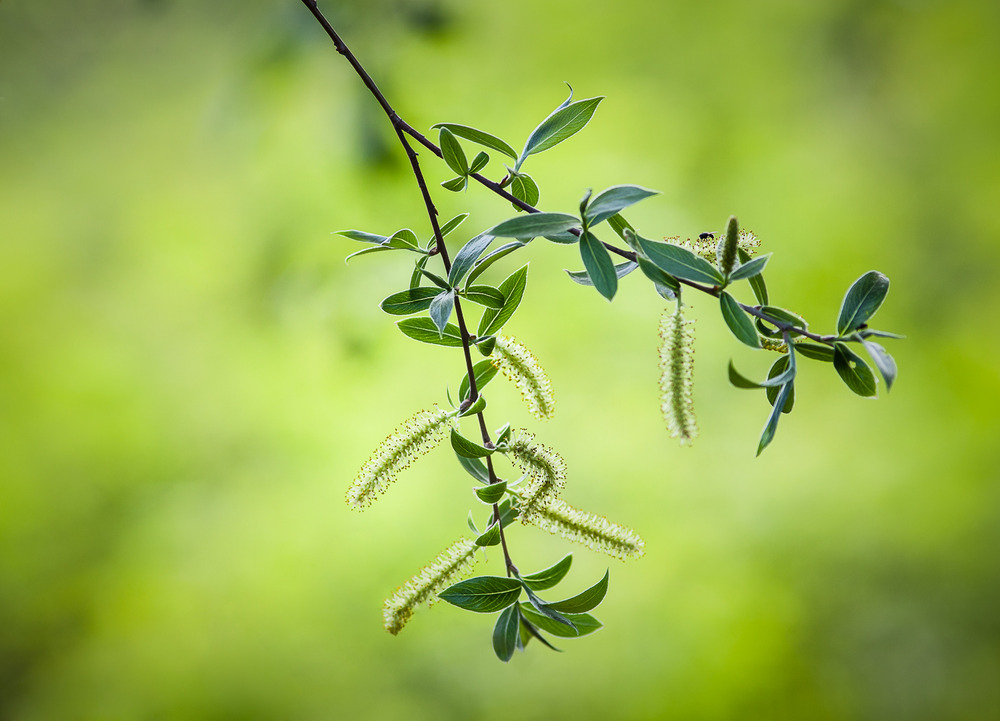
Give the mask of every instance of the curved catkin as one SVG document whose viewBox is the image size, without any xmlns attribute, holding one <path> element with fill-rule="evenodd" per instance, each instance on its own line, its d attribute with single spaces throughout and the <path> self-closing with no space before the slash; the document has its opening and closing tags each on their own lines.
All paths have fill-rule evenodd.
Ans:
<svg viewBox="0 0 1000 721">
<path fill-rule="evenodd" d="M 463 538 L 453 544 L 399 588 L 392 596 L 385 600 L 383 608 L 385 630 L 394 635 L 398 634 L 412 616 L 417 606 L 425 603 L 429 605 L 437 600 L 437 594 L 466 574 L 476 562 L 475 551 L 479 548 L 473 539 Z"/>
<path fill-rule="evenodd" d="M 526 347 L 509 337 L 497 336 L 495 348 L 489 358 L 495 367 L 519 389 L 530 412 L 537 418 L 544 419 L 552 417 L 554 410 L 554 399 L 550 382 L 537 360 Z"/>
<path fill-rule="evenodd" d="M 442 409 L 421 411 L 401 424 L 397 430 L 380 444 L 362 467 L 347 494 L 347 504 L 358 511 L 366 507 L 395 480 L 397 475 L 411 464 L 413 460 L 431 450 L 441 442 L 450 414 Z"/>
<path fill-rule="evenodd" d="M 660 326 L 661 408 L 672 437 L 677 437 L 682 445 L 689 445 L 698 435 L 697 422 L 693 411 L 694 321 L 684 319 L 679 306 L 672 314 L 664 313 Z"/>
<path fill-rule="evenodd" d="M 616 558 L 622 559 L 639 557 L 644 553 L 644 540 L 633 530 L 592 513 L 574 508 L 560 499 L 552 498 L 535 507 L 532 513 L 522 516 L 522 521 L 565 539 L 578 543 Z"/>
<path fill-rule="evenodd" d="M 522 431 L 514 440 L 509 443 L 505 452 L 515 465 L 528 475 L 528 482 L 519 493 L 521 512 L 522 516 L 531 514 L 536 506 L 556 497 L 561 491 L 565 483 L 566 465 L 561 456 L 550 448 L 534 442 L 533 434 Z"/>
</svg>

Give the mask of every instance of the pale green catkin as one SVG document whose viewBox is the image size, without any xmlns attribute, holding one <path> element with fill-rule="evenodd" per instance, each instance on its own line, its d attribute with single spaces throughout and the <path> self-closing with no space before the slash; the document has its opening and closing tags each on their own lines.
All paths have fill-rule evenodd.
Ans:
<svg viewBox="0 0 1000 721">
<path fill-rule="evenodd" d="M 558 498 L 551 498 L 535 506 L 530 514 L 522 515 L 522 521 L 553 534 L 616 558 L 622 559 L 638 557 L 644 553 L 644 541 L 634 530 L 610 521 L 604 517 L 589 512 L 574 508 Z"/>
<path fill-rule="evenodd" d="M 524 488 L 519 492 L 520 504 L 522 516 L 531 514 L 535 506 L 544 503 L 549 499 L 554 498 L 560 493 L 565 483 L 566 465 L 561 456 L 550 448 L 534 442 L 534 436 L 522 430 L 517 437 L 509 443 L 505 452 L 515 465 L 528 475 L 528 481 Z"/>
<path fill-rule="evenodd" d="M 477 561 L 475 554 L 478 547 L 473 539 L 463 538 L 453 544 L 399 588 L 392 596 L 385 600 L 383 608 L 385 630 L 394 635 L 398 634 L 412 616 L 417 606 L 424 604 L 430 605 L 438 599 L 438 593 L 467 573 Z"/>
<path fill-rule="evenodd" d="M 518 388 L 530 412 L 536 417 L 542 419 L 550 418 L 554 412 L 554 399 L 550 382 L 540 364 L 527 348 L 510 337 L 497 336 L 496 344 L 490 359 L 494 366 Z"/>
<path fill-rule="evenodd" d="M 664 313 L 660 326 L 661 408 L 672 437 L 678 438 L 682 445 L 690 445 L 699 433 L 693 407 L 693 385 L 694 345 L 693 320 L 684 320 L 679 306 L 673 313 Z"/>
<path fill-rule="evenodd" d="M 450 414 L 442 409 L 423 410 L 402 423 L 400 427 L 380 444 L 362 467 L 347 494 L 347 504 L 356 510 L 363 510 L 396 479 L 397 475 L 408 467 L 415 459 L 436 447 L 442 441 Z"/>
</svg>

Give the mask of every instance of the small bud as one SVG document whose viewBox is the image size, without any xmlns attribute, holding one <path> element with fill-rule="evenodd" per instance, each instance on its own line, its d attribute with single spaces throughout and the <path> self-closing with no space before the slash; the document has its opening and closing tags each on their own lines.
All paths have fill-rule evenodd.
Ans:
<svg viewBox="0 0 1000 721">
<path fill-rule="evenodd" d="M 430 451 L 440 443 L 444 436 L 445 427 L 452 414 L 437 408 L 430 411 L 421 411 L 406 421 L 379 445 L 362 467 L 347 494 L 347 503 L 353 508 L 361 510 L 390 485 L 401 471 L 406 469 L 416 458 Z"/>
<path fill-rule="evenodd" d="M 679 304 L 674 314 L 664 314 L 660 327 L 661 408 L 672 437 L 679 438 L 681 445 L 689 445 L 699 435 L 693 408 L 693 386 L 694 346 L 693 321 L 683 319 Z"/>
<path fill-rule="evenodd" d="M 737 257 L 737 251 L 739 247 L 740 236 L 738 222 L 736 216 L 731 216 L 728 221 L 726 229 L 725 236 L 718 259 L 719 267 L 723 274 L 728 276 L 736 267 Z"/>
<path fill-rule="evenodd" d="M 491 357 L 491 361 L 507 379 L 514 383 L 521 392 L 523 399 L 532 415 L 541 419 L 550 418 L 554 412 L 554 400 L 550 382 L 536 358 L 532 355 L 528 349 L 513 339 L 505 336 L 497 336 L 495 348 Z"/>
<path fill-rule="evenodd" d="M 425 603 L 429 605 L 437 600 L 437 593 L 461 578 L 475 563 L 475 552 L 478 547 L 473 539 L 462 538 L 443 552 L 431 563 L 411 578 L 384 602 L 384 628 L 395 636 L 404 627 L 418 605 Z"/>
</svg>

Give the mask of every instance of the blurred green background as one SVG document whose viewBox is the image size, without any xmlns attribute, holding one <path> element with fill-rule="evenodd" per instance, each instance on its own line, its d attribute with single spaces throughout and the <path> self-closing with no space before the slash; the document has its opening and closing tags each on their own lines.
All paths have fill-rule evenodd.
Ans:
<svg viewBox="0 0 1000 721">
<path fill-rule="evenodd" d="M 409 259 L 383 255 L 342 262 L 358 246 L 329 232 L 346 228 L 429 231 L 407 169 L 371 99 L 297 1 L 106 0 L 102 3 L 2 1 L 0 25 L 0 719 L 545 719 L 1000 719 L 1000 452 L 997 445 L 1000 194 L 1000 5 L 993 0 L 706 1 L 626 0 L 602 7 L 560 0 L 465 3 L 455 0 L 330 0 L 323 7 L 409 123 L 424 130 L 440 120 L 476 125 L 518 144 L 574 85 L 578 98 L 608 95 L 587 131 L 525 165 L 541 184 L 544 208 L 573 211 L 585 189 L 632 182 L 663 191 L 628 215 L 647 236 L 688 235 L 721 227 L 731 212 L 762 238 L 773 299 L 830 330 L 846 286 L 873 267 L 894 283 L 876 326 L 909 336 L 888 344 L 901 368 L 893 393 L 871 402 L 852 395 L 825 366 L 807 366 L 795 410 L 760 460 L 753 455 L 768 409 L 762 398 L 727 386 L 726 361 L 760 373 L 768 363 L 728 337 L 711 302 L 693 299 L 699 332 L 695 397 L 703 436 L 687 450 L 669 440 L 657 407 L 657 324 L 663 305 L 646 283 L 630 278 L 612 305 L 562 274 L 581 265 L 574 248 L 533 244 L 527 301 L 508 329 L 534 350 L 554 381 L 558 413 L 544 425 L 528 417 L 510 388 L 491 395 L 491 419 L 527 426 L 568 460 L 567 500 L 637 528 L 648 542 L 644 558 L 622 565 L 527 528 L 511 536 L 516 560 L 529 571 L 576 551 L 567 592 L 586 587 L 611 563 L 612 590 L 598 614 L 607 628 L 554 654 L 537 647 L 503 667 L 489 649 L 491 620 L 441 605 L 422 611 L 396 639 L 381 630 L 381 599 L 465 530 L 470 484 L 443 449 L 421 460 L 366 514 L 349 512 L 342 495 L 370 450 L 402 419 L 443 399 L 463 373 L 455 353 L 406 341 L 376 304 L 406 282 Z M 455 244 L 512 213 L 475 187 L 462 196 L 436 193 L 443 215 L 472 210 Z M 423 153 L 433 183 L 450 175 Z"/>
</svg>

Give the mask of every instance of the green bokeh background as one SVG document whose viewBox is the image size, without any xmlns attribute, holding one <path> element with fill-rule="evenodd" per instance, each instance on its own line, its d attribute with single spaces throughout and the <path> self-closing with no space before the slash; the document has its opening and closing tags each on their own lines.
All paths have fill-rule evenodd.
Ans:
<svg viewBox="0 0 1000 721">
<path fill-rule="evenodd" d="M 405 164 L 361 84 L 299 3 L 106 0 L 102 3 L 2 1 L 0 29 L 0 719 L 547 719 L 1000 719 L 1000 514 L 997 332 L 1000 217 L 1000 6 L 992 0 L 713 1 L 625 0 L 601 7 L 559 0 L 476 3 L 440 0 L 326 2 L 326 10 L 406 119 L 419 129 L 444 120 L 483 127 L 518 145 L 573 84 L 578 96 L 608 95 L 587 131 L 525 165 L 541 184 L 544 208 L 572 211 L 585 189 L 632 182 L 663 191 L 628 215 L 647 236 L 690 235 L 720 227 L 731 212 L 763 239 L 774 300 L 829 330 L 846 286 L 871 267 L 889 274 L 893 287 L 876 325 L 909 336 L 890 345 L 902 371 L 892 393 L 872 402 L 851 395 L 827 368 L 810 363 L 776 441 L 759 460 L 752 455 L 768 409 L 762 398 L 727 386 L 727 359 L 760 373 L 768 363 L 727 336 L 712 302 L 691 300 L 699 323 L 695 397 L 703 436 L 687 450 L 668 439 L 657 405 L 657 324 L 663 305 L 647 284 L 631 277 L 612 305 L 567 280 L 561 269 L 581 266 L 574 248 L 533 244 L 527 301 L 508 329 L 535 352 L 554 381 L 558 413 L 546 424 L 532 420 L 509 387 L 493 390 L 490 420 L 529 427 L 569 463 L 568 500 L 639 529 L 648 553 L 625 565 L 577 548 L 567 592 L 588 586 L 611 563 L 612 590 L 598 614 L 607 628 L 554 654 L 537 647 L 503 667 L 489 649 L 491 620 L 442 605 L 420 612 L 398 638 L 381 630 L 381 599 L 465 530 L 471 486 L 443 449 L 421 460 L 366 514 L 350 512 L 342 496 L 369 451 L 402 419 L 443 399 L 463 371 L 455 353 L 406 341 L 376 304 L 407 281 L 409 260 L 385 255 L 342 262 L 357 247 L 330 230 L 429 231 Z M 436 193 L 443 215 L 472 211 L 455 244 L 512 212 L 475 187 L 462 196 Z M 516 561 L 528 571 L 551 563 L 568 549 L 562 541 L 528 528 L 511 535 Z M 425 152 L 426 171 L 435 184 L 450 175 Z"/>
</svg>

